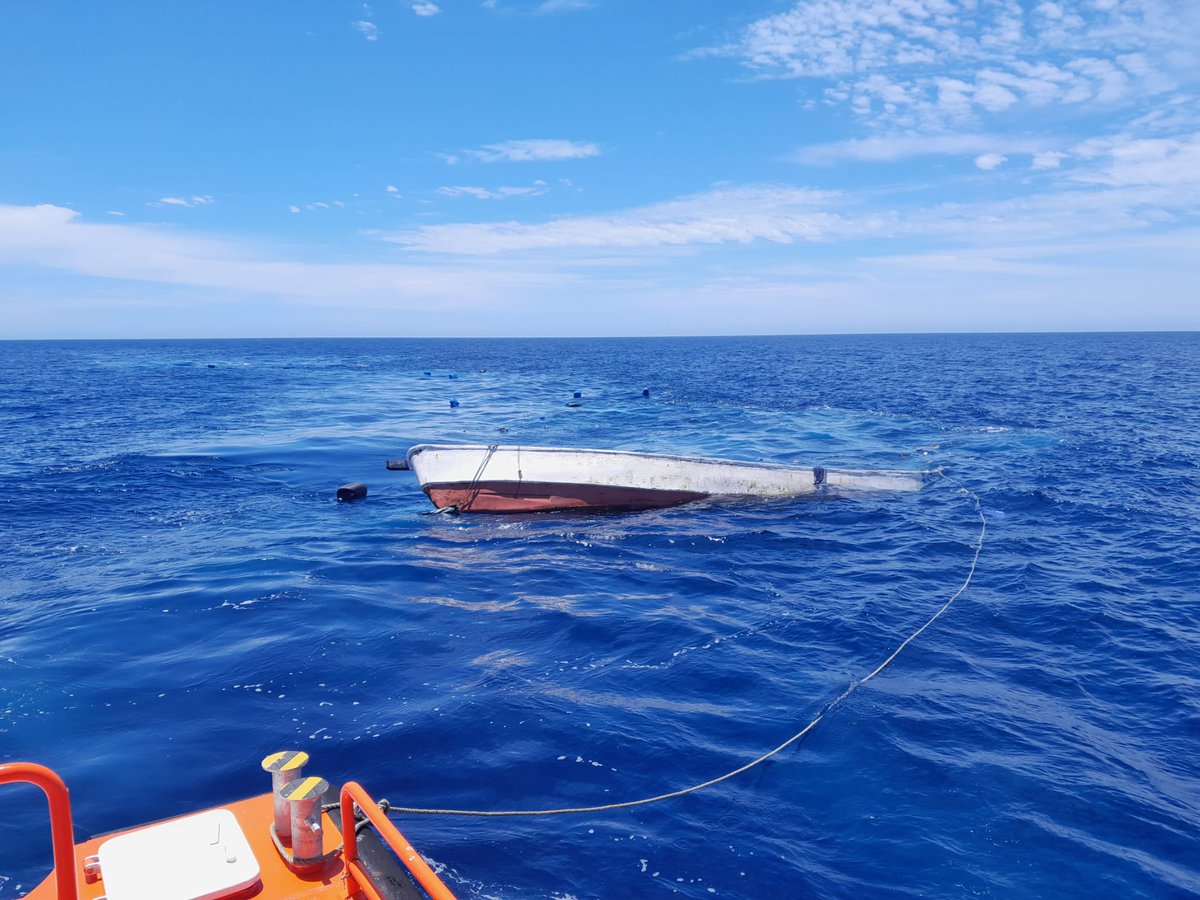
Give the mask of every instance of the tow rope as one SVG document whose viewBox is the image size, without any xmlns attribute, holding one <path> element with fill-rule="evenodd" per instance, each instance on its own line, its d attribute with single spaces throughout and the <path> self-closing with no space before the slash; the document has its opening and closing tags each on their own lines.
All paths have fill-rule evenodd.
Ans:
<svg viewBox="0 0 1200 900">
<path fill-rule="evenodd" d="M 404 807 L 391 805 L 388 814 L 434 815 L 486 817 L 544 816 L 595 813 L 631 808 L 655 803 L 684 796 L 718 784 L 750 770 L 772 758 L 801 739 L 861 687 L 885 670 L 905 648 L 935 622 L 966 590 L 973 578 L 982 550 L 986 533 L 986 519 L 978 496 L 939 468 L 935 473 L 960 489 L 959 493 L 967 495 L 973 502 L 981 525 L 969 570 L 964 581 L 949 599 L 918 628 L 902 641 L 888 657 L 866 676 L 851 682 L 841 694 L 826 705 L 815 718 L 781 744 L 738 768 L 704 782 L 671 792 L 636 800 L 584 807 L 528 810 L 470 810 Z"/>
</svg>

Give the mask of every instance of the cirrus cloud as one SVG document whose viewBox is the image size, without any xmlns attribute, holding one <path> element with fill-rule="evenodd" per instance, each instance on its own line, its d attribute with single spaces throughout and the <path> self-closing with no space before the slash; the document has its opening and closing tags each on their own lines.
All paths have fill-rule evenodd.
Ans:
<svg viewBox="0 0 1200 900">
<path fill-rule="evenodd" d="M 746 244 L 759 240 L 785 244 L 800 240 L 814 240 L 845 232 L 843 217 L 827 209 L 836 194 L 799 188 L 772 186 L 752 186 L 740 188 L 725 188 L 612 214 L 558 218 L 537 225 L 516 222 L 464 223 L 430 226 L 379 235 L 383 239 L 414 251 L 475 255 L 517 251 L 676 247 L 733 243 Z"/>
<path fill-rule="evenodd" d="M 524 140 L 512 140 L 484 145 L 480 148 L 461 151 L 462 155 L 475 161 L 488 163 L 509 162 L 557 161 L 595 157 L 600 155 L 600 149 L 596 144 L 559 139 L 526 139 Z"/>
</svg>

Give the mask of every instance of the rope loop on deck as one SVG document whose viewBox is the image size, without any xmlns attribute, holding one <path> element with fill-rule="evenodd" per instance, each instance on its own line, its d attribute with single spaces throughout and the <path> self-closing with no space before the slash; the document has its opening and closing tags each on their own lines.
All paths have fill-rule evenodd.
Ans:
<svg viewBox="0 0 1200 900">
<path fill-rule="evenodd" d="M 888 657 L 866 676 L 852 681 L 840 695 L 825 705 L 811 721 L 781 744 L 738 768 L 710 780 L 675 791 L 636 800 L 584 807 L 530 810 L 470 810 L 403 807 L 392 805 L 387 814 L 435 815 L 485 817 L 520 817 L 599 813 L 642 806 L 688 795 L 731 779 L 764 763 L 801 739 L 861 687 L 883 672 L 907 647 L 949 609 L 954 602 L 966 591 L 972 580 L 983 548 L 987 522 L 978 495 L 945 473 L 941 467 L 931 472 L 958 487 L 960 493 L 971 498 L 980 522 L 980 529 L 967 575 L 960 587 L 923 624 L 904 639 Z"/>
<path fill-rule="evenodd" d="M 303 869 L 315 868 L 339 856 L 344 848 L 344 843 L 339 843 L 335 848 L 316 857 L 297 857 L 288 849 L 283 844 L 274 824 L 272 823 L 269 828 L 269 833 L 277 851 L 288 866 Z"/>
</svg>

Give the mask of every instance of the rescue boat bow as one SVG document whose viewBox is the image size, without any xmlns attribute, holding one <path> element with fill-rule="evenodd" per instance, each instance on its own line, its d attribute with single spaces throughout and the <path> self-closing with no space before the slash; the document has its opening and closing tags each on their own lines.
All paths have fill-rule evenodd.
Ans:
<svg viewBox="0 0 1200 900">
<path fill-rule="evenodd" d="M 262 764 L 272 775 L 273 793 L 153 824 L 98 837 L 74 846 L 68 788 L 53 771 L 32 763 L 0 763 L 0 784 L 23 782 L 37 785 L 46 794 L 50 813 L 55 870 L 25 897 L 35 900 L 289 900 L 455 900 L 450 891 L 359 784 L 348 782 L 340 790 L 338 803 L 323 805 L 329 785 L 324 779 L 301 774 L 308 755 L 295 750 L 269 755 Z"/>
</svg>

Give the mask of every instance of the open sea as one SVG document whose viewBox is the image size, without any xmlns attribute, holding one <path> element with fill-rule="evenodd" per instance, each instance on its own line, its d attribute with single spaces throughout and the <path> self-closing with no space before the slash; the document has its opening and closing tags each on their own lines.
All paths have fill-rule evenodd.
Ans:
<svg viewBox="0 0 1200 900">
<path fill-rule="evenodd" d="M 0 761 L 32 760 L 55 768 L 71 788 L 78 839 L 268 791 L 260 758 L 291 747 L 311 753 L 310 771 L 337 783 L 352 779 L 397 805 L 490 810 L 587 806 L 634 800 L 697 784 L 736 768 L 790 737 L 926 621 L 966 580 L 982 524 L 973 497 L 943 478 L 916 493 L 834 500 L 704 503 L 634 514 L 436 515 L 410 474 L 383 468 L 417 442 L 472 442 L 630 449 L 822 466 L 944 470 L 977 497 L 988 527 L 974 580 L 942 617 L 795 745 L 745 774 L 681 799 L 597 815 L 510 819 L 399 816 L 397 824 L 462 898 L 1183 897 L 1200 895 L 1200 333 L 549 340 L 269 340 L 0 342 Z M 41 792 L 26 786 L 2 788 L 0 898 L 20 898 L 50 867 L 49 831 Z M 354 480 L 370 485 L 362 503 L 337 504 L 336 487 Z"/>
</svg>

